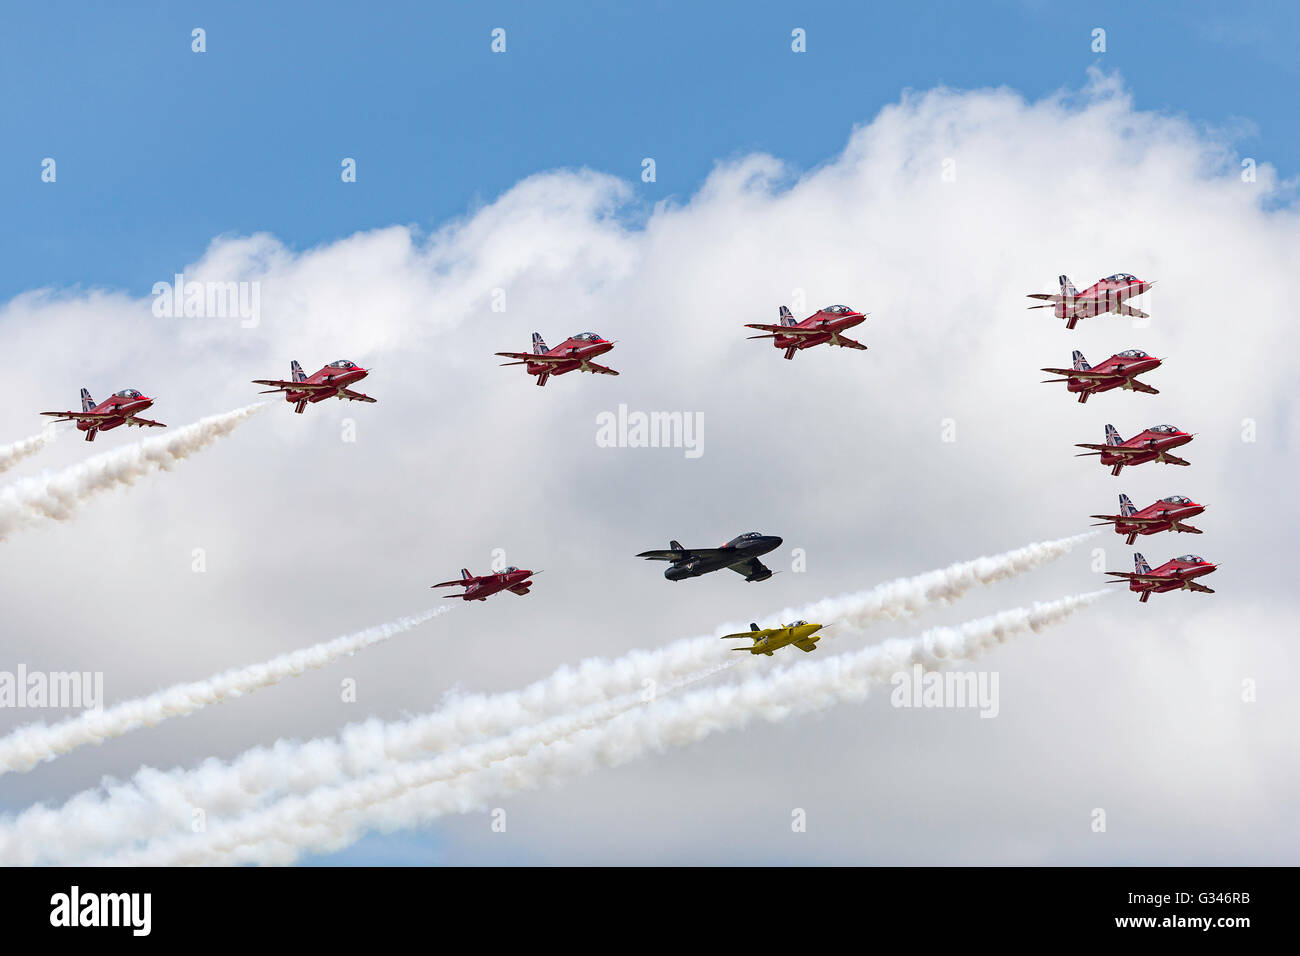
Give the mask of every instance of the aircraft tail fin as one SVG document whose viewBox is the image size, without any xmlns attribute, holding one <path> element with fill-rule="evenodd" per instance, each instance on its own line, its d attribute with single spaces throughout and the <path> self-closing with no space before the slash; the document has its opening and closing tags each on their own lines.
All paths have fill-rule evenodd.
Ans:
<svg viewBox="0 0 1300 956">
<path fill-rule="evenodd" d="M 784 305 L 780 307 L 780 323 L 782 326 L 789 327 L 795 326 L 797 323 L 789 308 Z"/>
<path fill-rule="evenodd" d="M 685 550 L 679 542 L 675 540 L 670 540 L 670 549 L 677 551 L 683 551 Z"/>
<path fill-rule="evenodd" d="M 1073 350 L 1073 368 L 1078 371 L 1085 371 L 1092 368 L 1080 350 Z"/>
<path fill-rule="evenodd" d="M 751 621 L 750 629 L 755 632 L 760 630 L 757 624 Z"/>
<path fill-rule="evenodd" d="M 1141 553 L 1135 552 L 1134 557 L 1135 573 L 1145 575 L 1150 574 L 1151 568 L 1149 564 Z"/>
<path fill-rule="evenodd" d="M 1131 516 L 1137 513 L 1137 510 L 1128 496 L 1120 493 L 1119 498 L 1121 515 L 1126 516 Z"/>
<path fill-rule="evenodd" d="M 1060 275 L 1059 279 L 1061 294 L 1068 297 L 1077 297 L 1079 293 L 1067 275 Z"/>
<path fill-rule="evenodd" d="M 472 576 L 469 570 L 465 568 L 461 568 L 461 575 L 463 580 L 470 579 Z"/>
<path fill-rule="evenodd" d="M 81 392 L 82 411 L 87 412 L 91 410 L 95 407 L 95 403 L 88 389 L 82 387 Z"/>
<path fill-rule="evenodd" d="M 532 335 L 532 350 L 534 354 L 544 354 L 549 350 L 540 333 L 534 332 Z"/>
<path fill-rule="evenodd" d="M 1106 436 L 1105 444 L 1109 445 L 1122 445 L 1123 439 L 1113 425 L 1107 424 L 1105 428 Z"/>
<path fill-rule="evenodd" d="M 298 361 L 292 359 L 291 364 L 291 377 L 293 382 L 301 382 L 306 380 L 307 376 Z"/>
</svg>

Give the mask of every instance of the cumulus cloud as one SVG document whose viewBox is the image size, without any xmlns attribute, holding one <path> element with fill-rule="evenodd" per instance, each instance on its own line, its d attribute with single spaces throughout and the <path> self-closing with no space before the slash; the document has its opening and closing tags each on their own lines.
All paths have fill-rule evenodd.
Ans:
<svg viewBox="0 0 1300 956">
<path fill-rule="evenodd" d="M 911 92 L 850 133 L 843 152 L 807 172 L 762 155 L 721 162 L 697 193 L 645 208 L 634 185 L 588 170 L 543 173 L 433 232 L 397 225 L 302 251 L 271 235 L 217 239 L 185 277 L 261 282 L 262 321 L 155 318 L 147 295 L 36 290 L 0 308 L 11 355 L 48 355 L 49 341 L 68 343 L 56 365 L 16 367 L 12 387 L 36 409 L 64 405 L 77 389 L 147 388 L 160 419 L 186 421 L 248 401 L 251 380 L 345 356 L 375 369 L 365 388 L 378 405 L 272 409 L 147 493 L 99 500 L 76 521 L 0 544 L 0 596 L 12 610 L 4 666 L 103 670 L 111 698 L 142 695 L 200 667 L 212 672 L 382 619 L 462 565 L 480 570 L 498 557 L 547 572 L 527 599 L 506 595 L 457 616 L 455 638 L 387 645 L 349 662 L 358 704 L 340 706 L 336 674 L 309 674 L 230 713 L 215 710 L 33 770 L 4 797 L 11 811 L 149 765 L 188 765 L 281 737 L 327 734 L 349 719 L 423 710 L 446 689 L 507 690 L 567 660 L 657 646 L 710 620 L 748 620 L 825 595 L 1079 529 L 1122 490 L 1140 504 L 1178 492 L 1210 503 L 1194 545 L 1168 535 L 1142 542 L 1152 562 L 1192 549 L 1220 562 L 1215 595 L 1163 594 L 1141 608 L 1123 594 L 1060 628 L 1064 639 L 998 652 L 1005 706 L 996 721 L 895 714 L 863 705 L 761 735 L 732 735 L 513 801 L 512 853 L 560 863 L 599 860 L 1256 861 L 1296 847 L 1293 828 L 1264 839 L 1242 834 L 1234 819 L 1278 819 L 1300 789 L 1287 749 L 1296 709 L 1269 681 L 1296 664 L 1288 633 L 1297 613 L 1280 556 L 1292 542 L 1297 508 L 1276 477 L 1294 472 L 1297 443 L 1285 343 L 1300 248 L 1296 210 L 1266 162 L 1246 184 L 1230 142 L 1183 119 L 1140 110 L 1115 78 L 1097 77 L 1088 87 L 1029 103 L 1011 90 Z M 785 536 L 768 583 L 708 578 L 674 584 L 630 556 L 673 539 L 708 546 L 752 528 Z M 1024 299 L 1067 272 L 1079 287 L 1119 270 L 1154 279 L 1145 327 L 1113 315 L 1084 321 L 1074 333 Z M 1135 346 L 1168 359 L 1150 379 L 1160 396 L 1106 394 L 1081 407 L 1038 379 L 1078 347 L 1093 361 Z M 742 325 L 836 301 L 872 313 L 855 333 L 870 351 L 811 350 L 788 363 Z M 1187 470 L 1148 464 L 1116 479 L 1072 450 L 1112 422 L 1125 435 L 1165 420 L 1196 432 Z M 621 377 L 564 376 L 541 389 L 491 355 L 592 328 L 619 343 L 606 358 Z M 703 414 L 705 452 L 596 446 L 596 415 L 618 407 Z M 1035 593 L 1073 593 L 1132 561 L 1120 538 L 1105 537 L 1035 579 Z M 447 837 L 466 860 L 504 851 L 479 821 L 445 821 Z M 0 412 L 9 441 L 32 432 L 30 412 L 10 401 Z M 85 450 L 59 440 L 34 460 L 53 468 L 77 463 Z M 791 805 L 828 821 L 791 846 Z M 1100 804 L 1126 822 L 1093 839 L 1085 819 Z M 33 603 L 53 579 L 74 598 Z M 1010 596 L 1008 582 L 961 615 Z M 71 586 L 79 570 L 95 569 L 91 588 Z M 0 712 L 0 730 L 32 719 Z"/>
</svg>

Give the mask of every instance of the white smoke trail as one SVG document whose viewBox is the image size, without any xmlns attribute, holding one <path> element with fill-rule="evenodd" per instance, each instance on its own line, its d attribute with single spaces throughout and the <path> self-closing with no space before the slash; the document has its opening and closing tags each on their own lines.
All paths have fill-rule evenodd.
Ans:
<svg viewBox="0 0 1300 956">
<path fill-rule="evenodd" d="M 86 791 L 59 808 L 36 805 L 0 825 L 0 865 L 30 865 L 43 860 L 79 859 L 92 852 L 181 829 L 187 832 L 196 806 L 217 817 L 242 814 L 284 793 L 300 792 L 386 769 L 394 761 L 414 759 L 631 694 L 640 694 L 647 685 L 671 684 L 735 658 L 717 636 L 739 629 L 735 623 L 720 626 L 712 636 L 680 639 L 654 651 L 636 650 L 614 660 L 594 658 L 563 668 L 517 692 L 454 696 L 438 711 L 395 723 L 373 719 L 345 727 L 337 738 L 291 741 L 251 749 L 228 763 L 211 759 L 191 770 L 141 768 L 128 784 L 113 783 L 106 792 Z M 1059 558 L 1095 532 L 1035 544 L 889 582 L 861 592 L 820 601 L 804 609 L 782 611 L 780 619 L 833 620 L 859 626 L 916 613 L 932 603 L 950 603 L 977 585 L 997 582 Z"/>
<path fill-rule="evenodd" d="M 483 801 L 538 787 L 553 779 L 626 763 L 646 753 L 690 745 L 714 733 L 740 729 L 759 718 L 777 722 L 867 696 L 870 688 L 917 664 L 932 668 L 945 662 L 971 658 L 1018 635 L 1060 623 L 1077 610 L 1112 592 L 1098 591 L 1010 610 L 952 627 L 938 627 L 909 640 L 897 638 L 857 651 L 792 665 L 750 679 L 644 705 L 604 706 L 562 717 L 439 757 L 347 783 L 287 798 L 208 833 L 165 838 L 102 862 L 114 865 L 289 863 L 306 851 L 332 852 L 348 845 L 370 828 L 396 829 L 483 805 Z"/>
<path fill-rule="evenodd" d="M 16 531 L 49 520 L 63 521 L 71 518 L 85 500 L 110 489 L 132 485 L 140 478 L 154 471 L 166 471 L 231 431 L 239 424 L 264 407 L 267 403 L 256 403 L 230 412 L 207 417 L 161 437 L 148 439 L 100 454 L 57 472 L 24 479 L 0 490 L 0 542 Z"/>
<path fill-rule="evenodd" d="M 41 762 L 52 760 L 82 746 L 101 743 L 144 727 L 151 727 L 170 718 L 186 716 L 211 705 L 266 688 L 311 669 L 323 667 L 336 660 L 418 626 L 450 609 L 443 606 L 279 656 L 267 661 L 231 670 L 204 680 L 176 685 L 141 698 L 128 700 L 101 711 L 91 711 L 52 725 L 41 723 L 25 725 L 0 738 L 0 775 L 12 771 L 28 771 Z"/>
<path fill-rule="evenodd" d="M 48 428 L 39 434 L 8 445 L 0 446 L 0 473 L 7 471 L 21 461 L 35 454 L 47 445 L 55 437 L 52 429 Z"/>
</svg>

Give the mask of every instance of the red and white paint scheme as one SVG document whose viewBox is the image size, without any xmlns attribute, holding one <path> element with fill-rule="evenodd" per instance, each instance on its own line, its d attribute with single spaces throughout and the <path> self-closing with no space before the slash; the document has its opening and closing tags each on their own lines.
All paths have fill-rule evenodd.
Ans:
<svg viewBox="0 0 1300 956">
<path fill-rule="evenodd" d="M 1149 290 L 1155 283 L 1142 280 L 1130 274 L 1118 273 L 1100 280 L 1080 293 L 1066 275 L 1059 276 L 1060 294 L 1031 294 L 1027 297 L 1047 301 L 1048 305 L 1032 306 L 1028 308 L 1053 308 L 1054 316 L 1067 320 L 1067 329 L 1074 329 L 1080 319 L 1110 313 L 1125 315 L 1138 318 L 1148 318 L 1148 314 L 1127 304 L 1126 300 Z"/>
<path fill-rule="evenodd" d="M 1157 389 L 1136 380 L 1136 376 L 1160 367 L 1162 360 L 1137 349 L 1129 349 L 1111 356 L 1096 366 L 1091 367 L 1079 349 L 1072 352 L 1073 368 L 1044 368 L 1040 371 L 1066 377 L 1047 380 L 1043 383 L 1067 382 L 1067 392 L 1077 395 L 1078 403 L 1085 403 L 1090 395 L 1115 389 L 1138 391 L 1150 394 L 1159 394 Z"/>
<path fill-rule="evenodd" d="M 1113 425 L 1107 424 L 1105 444 L 1080 443 L 1075 446 L 1093 450 L 1075 456 L 1080 457 L 1099 455 L 1102 464 L 1112 468 L 1111 474 L 1117 476 L 1125 465 L 1135 465 L 1151 461 L 1186 466 L 1190 462 L 1168 453 L 1171 449 L 1187 444 L 1195 436 L 1171 425 L 1155 425 L 1127 440 L 1123 440 Z"/>
<path fill-rule="evenodd" d="M 334 398 L 373 403 L 378 400 L 365 394 L 351 390 L 350 386 L 367 377 L 371 370 L 362 368 L 349 360 L 341 359 L 324 366 L 309 377 L 296 360 L 291 362 L 291 380 L 253 380 L 254 384 L 269 385 L 274 387 L 260 394 L 284 393 L 286 401 L 295 405 L 295 413 L 302 413 L 308 403 L 315 403 Z"/>
<path fill-rule="evenodd" d="M 50 411 L 39 414 L 54 417 L 59 421 L 76 421 L 78 430 L 85 432 L 85 441 L 94 441 L 97 433 L 124 425 L 144 427 L 166 427 L 164 423 L 138 417 L 140 413 L 151 407 L 155 400 L 137 390 L 128 388 L 115 393 L 102 403 L 96 404 L 86 388 L 81 388 L 82 411 Z"/>
<path fill-rule="evenodd" d="M 1141 553 L 1134 553 L 1135 571 L 1131 573 L 1123 572 L 1104 572 L 1118 579 L 1109 583 L 1118 583 L 1122 580 L 1127 580 L 1130 591 L 1140 594 L 1140 602 L 1145 603 L 1152 593 L 1163 593 L 1175 590 L 1190 590 L 1206 593 L 1215 593 L 1213 589 L 1197 583 L 1194 579 L 1212 573 L 1218 566 L 1197 555 L 1189 554 L 1173 558 L 1153 571 Z"/>
<path fill-rule="evenodd" d="M 467 601 L 485 601 L 490 596 L 505 590 L 521 596 L 528 594 L 533 583 L 531 576 L 541 572 L 509 566 L 502 571 L 479 576 L 472 575 L 468 569 L 461 569 L 461 578 L 432 585 L 432 588 L 455 586 L 463 586 L 467 589 L 461 594 L 455 596 Z"/>
<path fill-rule="evenodd" d="M 528 374 L 537 376 L 536 385 L 544 386 L 551 375 L 561 375 L 575 370 L 599 374 L 618 375 L 616 370 L 594 363 L 592 359 L 613 349 L 615 343 L 601 337 L 598 333 L 586 332 L 573 335 L 553 349 L 549 349 L 538 332 L 532 334 L 532 353 L 502 352 L 495 355 L 518 360 L 501 364 L 502 366 L 525 365 Z"/>
<path fill-rule="evenodd" d="M 866 315 L 844 305 L 830 305 L 797 323 L 788 307 L 780 306 L 780 325 L 756 324 L 746 324 L 746 328 L 759 330 L 768 334 L 747 337 L 751 339 L 771 338 L 775 347 L 784 351 L 784 359 L 791 360 L 797 351 L 821 344 L 826 344 L 865 351 L 868 346 L 840 334 L 846 330 L 864 322 Z"/>
<path fill-rule="evenodd" d="M 1201 534 L 1201 530 L 1186 524 L 1188 520 L 1203 513 L 1206 507 L 1185 496 L 1173 495 L 1163 498 L 1140 510 L 1135 507 L 1127 495 L 1119 494 L 1120 513 L 1116 515 L 1091 515 L 1092 518 L 1103 519 L 1095 526 L 1113 525 L 1116 533 L 1126 536 L 1126 544 L 1133 545 L 1140 534 L 1144 536 L 1171 530 L 1175 532 Z"/>
</svg>

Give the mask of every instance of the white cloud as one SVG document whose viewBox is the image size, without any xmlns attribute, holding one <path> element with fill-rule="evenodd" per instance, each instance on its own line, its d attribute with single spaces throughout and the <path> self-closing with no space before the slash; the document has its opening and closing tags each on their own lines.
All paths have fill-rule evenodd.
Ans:
<svg viewBox="0 0 1300 956">
<path fill-rule="evenodd" d="M 130 385 L 158 393 L 157 418 L 179 424 L 246 402 L 256 379 L 346 356 L 376 369 L 364 388 L 379 405 L 271 409 L 176 474 L 97 502 L 69 525 L 17 535 L 0 547 L 0 595 L 10 615 L 3 666 L 104 670 L 109 702 L 269 656 L 425 607 L 430 583 L 493 558 L 546 569 L 532 595 L 475 605 L 439 632 L 406 637 L 270 692 L 38 768 L 9 788 L 7 807 L 62 798 L 110 773 L 193 762 L 285 736 L 327 734 L 348 720 L 428 710 L 446 688 L 509 689 L 588 654 L 613 654 L 970 556 L 1076 530 L 1123 490 L 1141 504 L 1176 491 L 1209 502 L 1201 537 L 1149 538 L 1140 549 L 1154 561 L 1192 549 L 1226 565 L 1209 581 L 1220 593 L 1113 599 L 1035 645 L 999 651 L 1004 707 L 996 721 L 895 712 L 878 701 L 735 736 L 512 800 L 511 838 L 496 843 L 481 816 L 445 823 L 461 860 L 513 853 L 544 860 L 1259 861 L 1295 852 L 1295 828 L 1280 811 L 1300 795 L 1288 742 L 1296 707 L 1269 679 L 1294 668 L 1295 603 L 1286 567 L 1297 518 L 1289 481 L 1297 456 L 1289 353 L 1300 222 L 1267 164 L 1245 185 L 1229 144 L 1184 120 L 1138 111 L 1116 80 L 1102 77 L 1084 91 L 1029 104 L 1007 90 L 910 94 L 853 133 L 843 153 L 802 176 L 768 156 L 722 163 L 695 196 L 636 215 L 636 187 L 592 172 L 541 174 L 430 236 L 396 226 L 298 252 L 267 235 L 217 240 L 186 277 L 260 280 L 263 322 L 154 318 L 148 300 L 114 292 L 29 293 L 0 310 L 13 367 L 0 423 L 7 441 L 33 433 L 37 411 Z M 632 554 L 668 541 L 710 545 L 749 529 L 773 532 L 808 554 L 808 570 L 757 584 L 711 577 L 672 585 Z M 1073 334 L 1023 298 L 1067 272 L 1079 286 L 1121 269 L 1155 280 L 1147 329 L 1115 316 L 1086 320 Z M 816 349 L 786 363 L 767 342 L 746 340 L 743 322 L 770 321 L 799 288 L 812 308 L 838 300 L 872 313 L 858 332 L 869 352 Z M 1150 379 L 1160 396 L 1104 394 L 1082 407 L 1038 379 L 1077 346 L 1093 361 L 1136 346 L 1169 359 Z M 491 353 L 525 348 L 534 328 L 552 342 L 589 327 L 620 341 L 607 358 L 620 378 L 565 376 L 540 389 Z M 1166 419 L 1198 433 L 1184 469 L 1146 464 L 1117 480 L 1073 449 L 1112 421 L 1125 435 Z M 705 413 L 705 454 L 595 447 L 595 415 L 618 406 Z M 1092 588 L 1096 579 L 1083 558 L 963 606 L 961 619 L 995 606 Z M 5 477 L 78 461 L 86 449 L 68 433 Z M 789 809 L 807 804 L 816 827 L 792 842 Z M 1127 568 L 1130 550 L 1105 537 L 1107 567 Z M 1086 814 L 1109 806 L 1111 830 L 1094 838 Z M 358 680 L 359 704 L 339 703 L 341 677 Z M 1237 687 L 1259 677 L 1259 702 L 1241 704 Z M 940 442 L 941 420 L 955 420 L 957 442 Z M 357 442 L 341 442 L 342 419 L 356 420 Z M 191 572 L 193 548 L 205 549 L 207 573 Z M 1258 441 L 1241 442 L 1242 419 L 1256 422 Z M 1266 821 L 1268 833 L 1243 832 L 1244 818 Z M 506 290 L 506 312 L 490 311 L 496 288 Z M 0 732 L 27 718 L 0 711 Z"/>
</svg>

